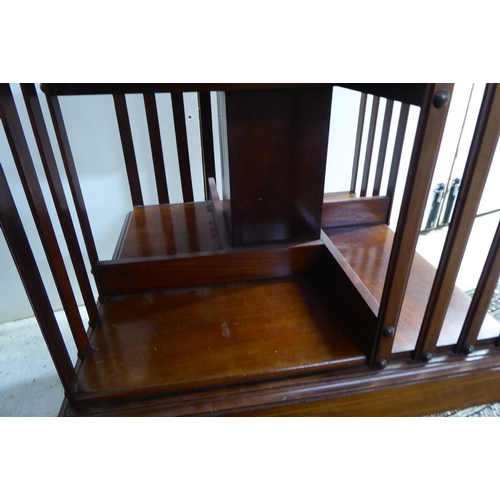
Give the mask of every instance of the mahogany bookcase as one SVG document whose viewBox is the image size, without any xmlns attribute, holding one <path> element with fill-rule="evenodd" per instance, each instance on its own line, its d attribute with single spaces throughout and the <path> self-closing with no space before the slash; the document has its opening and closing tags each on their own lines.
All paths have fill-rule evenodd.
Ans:
<svg viewBox="0 0 500 500">
<path fill-rule="evenodd" d="M 78 362 L 72 365 L 3 170 L 0 174 L 0 223 L 65 391 L 61 416 L 173 415 L 421 415 L 500 400 L 499 324 L 486 312 L 500 274 L 500 230 L 496 234 L 473 300 L 454 284 L 497 143 L 500 127 L 500 99 L 497 84 L 487 85 L 456 206 L 438 270 L 414 252 L 454 85 L 448 84 L 42 84 L 58 143 L 53 145 L 34 84 L 21 84 L 26 108 L 89 321 L 84 327 L 75 295 L 33 163 L 33 159 L 9 85 L 0 85 L 0 118 L 78 350 Z M 131 203 L 112 259 L 99 259 L 60 103 L 60 96 L 77 96 L 104 94 L 113 100 L 126 169 Z M 350 193 L 323 193 L 330 123 L 332 88 L 337 85 L 360 92 L 360 117 L 353 161 Z M 158 201 L 156 205 L 144 205 L 126 98 L 129 93 L 143 95 Z M 198 92 L 206 200 L 194 201 L 183 102 L 184 92 Z M 156 95 L 166 92 L 171 98 L 183 203 L 170 203 Z M 389 227 L 410 105 L 421 108 L 396 229 Z M 217 95 L 223 175 L 216 179 L 211 99 Z M 373 96 L 364 165 L 359 163 L 368 94 Z M 378 149 L 374 149 L 379 98 L 387 99 Z M 386 162 L 391 122 L 397 129 L 390 162 Z M 67 200 L 61 177 L 62 168 L 69 183 L 72 198 Z M 393 117 L 394 102 L 402 103 L 396 123 Z M 377 164 L 373 183 L 369 183 L 371 163 Z M 56 163 L 55 147 L 61 152 L 62 165 Z"/>
</svg>

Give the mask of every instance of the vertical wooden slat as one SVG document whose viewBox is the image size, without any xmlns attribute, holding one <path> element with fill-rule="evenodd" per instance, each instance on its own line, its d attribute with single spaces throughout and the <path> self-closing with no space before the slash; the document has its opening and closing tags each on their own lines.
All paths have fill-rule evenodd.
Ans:
<svg viewBox="0 0 500 500">
<path fill-rule="evenodd" d="M 154 170 L 156 182 L 159 204 L 165 204 L 169 203 L 168 191 L 163 152 L 162 148 L 156 101 L 155 94 L 151 93 L 145 93 L 143 96 L 145 105 L 148 128 L 152 153 Z"/>
<path fill-rule="evenodd" d="M 386 223 L 389 225 L 397 182 L 400 164 L 404 142 L 410 107 L 408 104 L 403 103 L 401 106 L 396 135 L 394 148 L 388 182 L 387 195 L 390 199 L 390 203 L 388 211 L 388 215 Z"/>
<path fill-rule="evenodd" d="M 206 91 L 207 92 L 198 92 L 199 100 L 200 120 L 201 132 L 202 154 L 204 174 L 205 192 L 206 200 L 208 200 L 210 196 L 210 183 L 209 179 L 213 178 L 215 181 L 215 158 L 213 133 L 212 116 L 210 92 Z"/>
<path fill-rule="evenodd" d="M 364 120 L 366 108 L 367 94 L 363 93 L 362 92 L 360 100 L 360 105 L 358 117 L 358 122 L 353 162 L 353 166 L 351 178 L 351 187 L 350 189 L 351 193 L 355 193 L 356 189 L 357 178 L 359 166 L 359 162 L 361 150 L 363 132 L 364 124 Z"/>
<path fill-rule="evenodd" d="M 174 122 L 178 157 L 183 198 L 183 202 L 194 202 L 189 156 L 185 117 L 183 94 L 180 92 L 173 92 L 171 95 Z"/>
<path fill-rule="evenodd" d="M 113 94 L 114 103 L 117 119 L 128 179 L 129 186 L 132 202 L 134 206 L 142 206 L 144 205 L 135 153 L 126 101 L 125 94 Z"/>
<path fill-rule="evenodd" d="M 394 102 L 393 100 L 387 100 L 385 109 L 383 125 L 376 171 L 373 192 L 373 196 L 379 196 L 380 194 L 381 185 L 387 149 Z"/>
<path fill-rule="evenodd" d="M 378 113 L 380 98 L 379 96 L 374 96 L 373 98 L 371 114 L 365 159 L 363 174 L 361 185 L 360 193 L 360 197 L 366 197 L 370 171 L 376 127 L 378 117 Z"/>
<path fill-rule="evenodd" d="M 76 379 L 76 374 L 63 339 L 32 252 L 4 174 L 3 170 L 0 164 L 0 225 L 3 231 L 10 250 L 37 320 L 67 397 L 71 399 Z"/>
<path fill-rule="evenodd" d="M 34 84 L 21 84 L 21 88 L 32 127 L 39 150 L 40 155 L 49 186 L 63 231 L 64 236 L 86 308 L 89 316 L 90 324 L 94 325 L 97 320 L 97 308 L 83 258 L 75 229 L 72 221 L 69 207 L 66 198 L 47 130 L 39 100 Z"/>
<path fill-rule="evenodd" d="M 443 324 L 470 233 L 474 222 L 481 197 L 495 151 L 500 131 L 500 87 L 496 84 L 487 84 L 485 91 L 465 169 L 449 229 L 423 320 L 414 355 L 415 359 L 427 361 L 432 357 Z"/>
<path fill-rule="evenodd" d="M 82 321 L 56 237 L 31 156 L 22 128 L 11 91 L 8 84 L 0 84 L 0 115 L 18 172 L 50 267 L 76 344 L 79 356 L 83 358 L 89 346 L 88 339 Z"/>
<path fill-rule="evenodd" d="M 58 97 L 47 94 L 47 101 L 63 161 L 70 188 L 73 198 L 78 218 L 92 270 L 93 272 L 98 259 L 97 252 L 91 229 L 79 180 L 71 150 L 68 136 L 65 127 Z M 97 287 L 100 293 L 100 283 L 96 280 Z"/>
<path fill-rule="evenodd" d="M 458 341 L 455 350 L 456 353 L 470 354 L 475 345 L 482 325 L 500 276 L 500 223 L 499 223 L 489 252 L 470 306 Z"/>
<path fill-rule="evenodd" d="M 433 97 L 438 88 L 452 93 L 453 84 L 428 84 L 421 110 L 402 203 L 387 270 L 386 278 L 380 304 L 379 314 L 369 366 L 383 368 L 390 358 L 395 333 L 409 277 L 424 211 L 445 123 L 449 105 L 433 106 Z"/>
</svg>

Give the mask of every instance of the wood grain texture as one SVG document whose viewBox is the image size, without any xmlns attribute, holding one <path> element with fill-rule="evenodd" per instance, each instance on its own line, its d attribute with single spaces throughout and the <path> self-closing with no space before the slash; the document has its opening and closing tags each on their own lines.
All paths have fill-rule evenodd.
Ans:
<svg viewBox="0 0 500 500">
<path fill-rule="evenodd" d="M 252 380 L 285 377 L 298 373 L 319 371 L 336 366 L 363 364 L 366 360 L 356 340 L 356 332 L 345 321 L 327 282 L 321 274 L 308 274 L 303 276 L 269 281 L 148 294 L 123 296 L 106 299 L 100 309 L 100 320 L 91 337 L 92 349 L 84 360 L 79 375 L 77 399 L 83 400 L 141 396 L 167 391 L 185 390 L 224 384 L 244 383 Z"/>
<path fill-rule="evenodd" d="M 380 303 L 394 237 L 394 233 L 385 225 L 329 229 L 325 232 L 378 303 Z M 410 352 L 414 350 L 436 271 L 423 257 L 416 253 L 413 261 L 407 289 L 404 299 L 401 314 L 397 325 L 393 348 L 393 353 Z M 438 342 L 438 346 L 448 346 L 448 350 L 452 350 L 462 328 L 471 300 L 463 291 L 455 287 Z M 480 339 L 493 339 L 500 328 L 500 324 L 488 314 L 481 326 Z"/>
<path fill-rule="evenodd" d="M 355 366 L 341 370 L 318 372 L 311 375 L 301 374 L 281 379 L 265 380 L 214 388 L 166 394 L 136 399 L 110 401 L 92 404 L 64 402 L 60 415 L 73 416 L 239 416 L 419 416 L 495 402 L 500 398 L 500 372 L 498 368 L 498 351 L 482 352 L 466 363 L 455 356 L 439 356 L 423 369 L 421 365 L 405 360 L 394 360 L 388 368 L 381 372 L 374 372 L 365 366 Z"/>
<path fill-rule="evenodd" d="M 115 254 L 114 259 L 133 258 L 173 255 L 215 251 L 220 248 L 213 215 L 213 204 L 206 202 L 190 203 L 139 207 L 135 207 L 126 223 L 126 229 L 119 245 L 119 250 Z"/>
<path fill-rule="evenodd" d="M 230 214 L 227 218 L 231 225 L 232 242 L 235 247 L 283 241 L 293 241 L 319 238 L 332 91 L 328 89 L 243 92 L 227 92 L 225 98 L 225 108 L 227 124 L 228 164 L 230 187 Z"/>
<path fill-rule="evenodd" d="M 322 248 L 321 242 L 317 241 L 307 244 L 293 247 L 285 246 L 262 248 L 256 248 L 249 250 L 223 250 L 216 252 L 203 252 L 193 255 L 176 255 L 169 257 L 156 257 L 100 261 L 96 268 L 96 279 L 100 282 L 105 296 L 133 293 L 144 293 L 172 288 L 181 288 L 284 277 L 305 272 L 313 265 Z"/>
<path fill-rule="evenodd" d="M 387 218 L 390 202 L 390 197 L 375 197 L 371 198 L 359 198 L 343 199 L 323 203 L 322 222 L 322 228 L 338 227 L 367 224 L 379 224 L 384 223 Z"/>
</svg>

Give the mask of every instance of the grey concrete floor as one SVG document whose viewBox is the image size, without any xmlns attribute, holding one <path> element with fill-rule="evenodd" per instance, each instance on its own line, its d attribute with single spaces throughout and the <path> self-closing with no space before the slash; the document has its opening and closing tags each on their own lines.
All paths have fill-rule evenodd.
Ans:
<svg viewBox="0 0 500 500">
<path fill-rule="evenodd" d="M 0 325 L 0 416 L 57 416 L 64 397 L 61 385 L 35 318 L 30 318 Z M 466 291 L 475 288 L 481 270 L 495 230 L 500 218 L 500 211 L 492 214 L 477 218 L 457 281 L 457 285 Z M 447 232 L 447 227 L 422 235 L 419 239 L 417 251 L 437 268 Z M 64 314 L 60 311 L 56 315 L 62 334 L 66 342 L 71 359 L 76 362 L 76 349 Z M 85 309 L 80 308 L 84 324 L 88 322 Z"/>
<path fill-rule="evenodd" d="M 33 317 L 17 321 L 6 323 L 0 325 L 0 416 L 38 416 L 42 417 L 57 416 L 64 397 L 63 389 L 56 372 L 36 319 Z M 71 359 L 75 364 L 77 357 L 76 350 L 64 312 L 60 311 L 55 314 Z M 83 307 L 79 309 L 86 325 L 86 312 Z"/>
</svg>

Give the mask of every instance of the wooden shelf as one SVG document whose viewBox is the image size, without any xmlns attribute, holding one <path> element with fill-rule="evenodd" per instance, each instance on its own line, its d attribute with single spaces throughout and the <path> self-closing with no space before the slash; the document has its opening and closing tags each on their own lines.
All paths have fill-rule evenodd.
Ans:
<svg viewBox="0 0 500 500">
<path fill-rule="evenodd" d="M 332 368 L 366 364 L 366 358 L 357 340 L 357 333 L 346 320 L 338 303 L 331 292 L 330 285 L 320 273 L 309 273 L 302 276 L 292 276 L 288 278 L 137 295 L 118 296 L 106 299 L 100 308 L 100 319 L 90 338 L 92 347 L 82 364 L 78 374 L 77 400 L 92 400 L 133 397 L 264 379 L 272 379 L 305 372 L 310 373 Z"/>
<path fill-rule="evenodd" d="M 384 224 L 379 225 L 330 228 L 324 230 L 334 244 L 379 304 L 380 302 L 394 235 L 393 231 Z M 416 252 L 414 259 L 401 314 L 393 347 L 393 353 L 410 351 L 414 349 L 436 271 L 434 267 Z M 457 342 L 471 300 L 459 287 L 455 287 L 437 346 L 451 345 Z M 478 338 L 482 339 L 493 338 L 497 337 L 500 324 L 492 317 L 487 314 Z"/>
<path fill-rule="evenodd" d="M 120 239 L 115 250 L 114 259 L 134 258 L 194 253 L 217 250 L 221 248 L 215 226 L 213 211 L 213 204 L 209 202 L 192 203 L 136 207 L 126 218 Z"/>
</svg>

